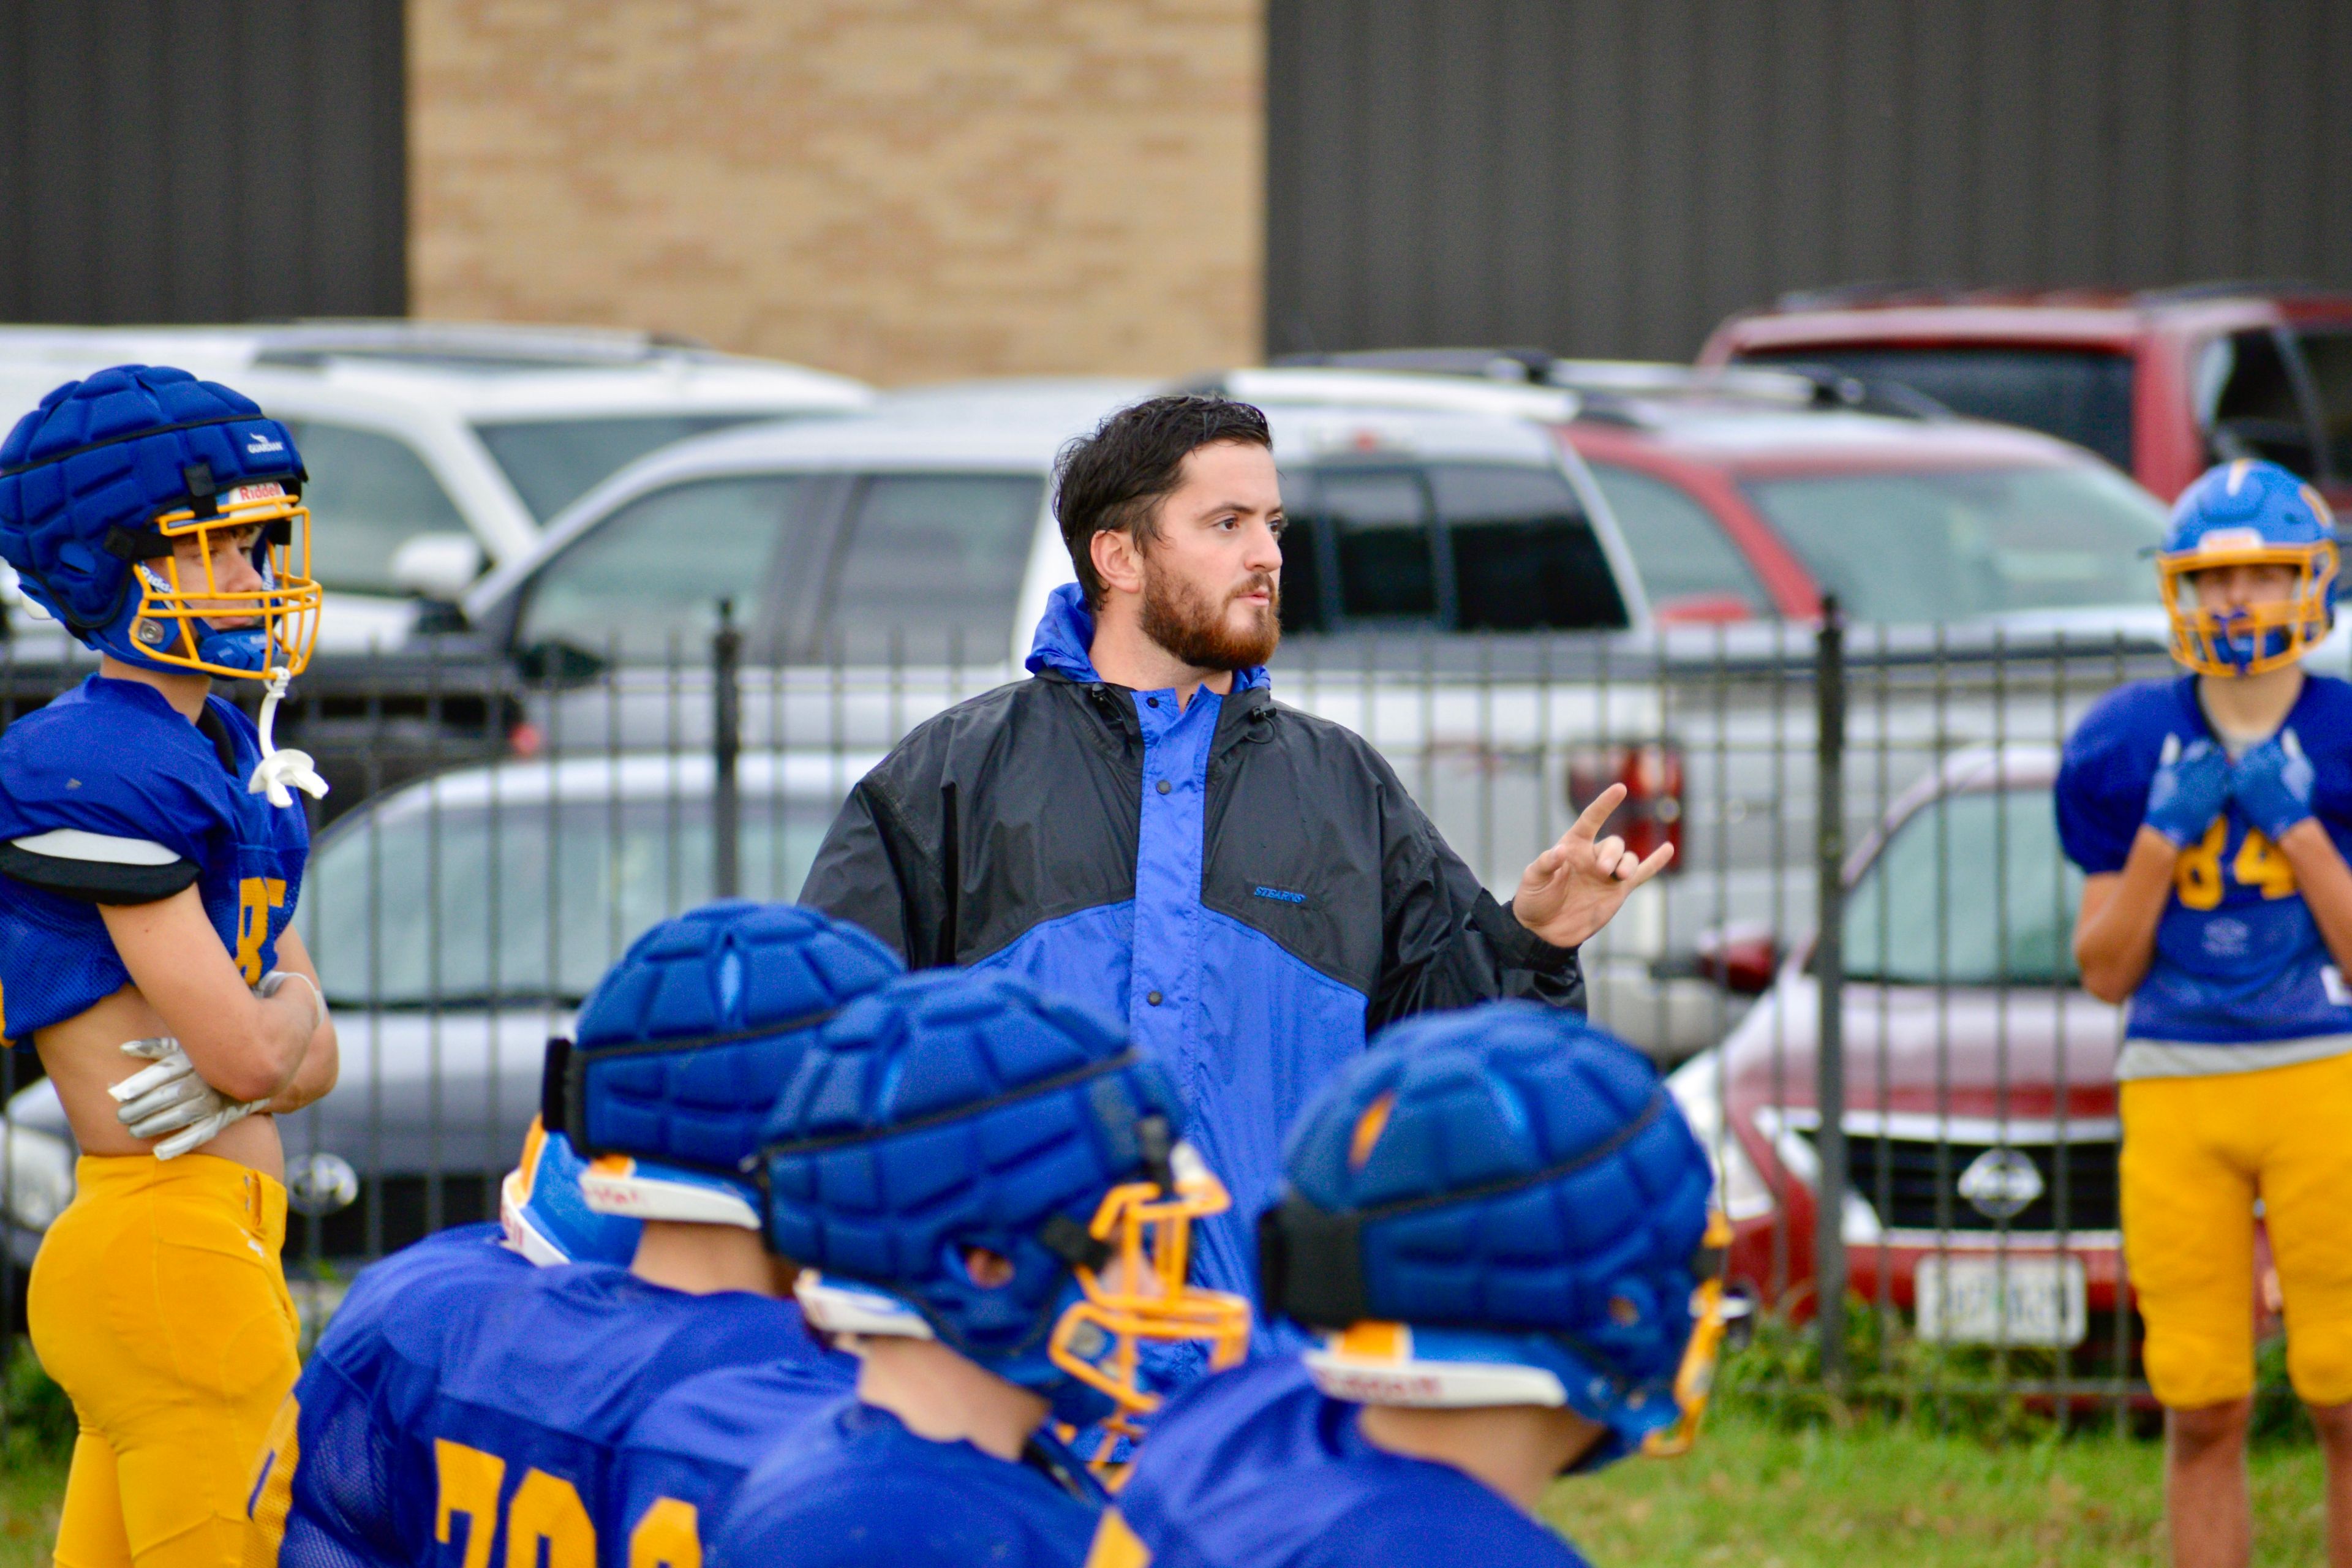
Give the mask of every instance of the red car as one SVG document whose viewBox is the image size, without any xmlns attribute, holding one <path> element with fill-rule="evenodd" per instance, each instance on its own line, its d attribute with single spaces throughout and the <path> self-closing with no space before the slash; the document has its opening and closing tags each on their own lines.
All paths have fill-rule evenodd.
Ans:
<svg viewBox="0 0 2352 1568">
<path fill-rule="evenodd" d="M 2138 1334 L 2124 1279 L 2118 1210 L 2117 1012 L 2078 988 L 2070 942 L 2081 878 L 2059 851 L 2050 796 L 2058 758 L 2053 748 L 2014 746 L 1961 751 L 1897 802 L 1849 865 L 1844 933 L 1845 1130 L 1852 1178 L 1843 1224 L 1854 1291 L 1909 1312 L 1925 1340 L 2063 1349 L 2078 1377 L 2129 1373 Z M 1725 1042 L 1678 1068 L 1669 1086 L 1717 1161 L 1718 1195 L 1734 1225 L 1730 1278 L 1764 1300 L 1808 1314 L 1811 1300 L 1819 1108 L 1814 1090 L 1818 1001 L 1809 943 L 1782 961 L 1764 994 Z M 1720 967 L 1734 976 L 1761 965 L 1735 941 Z"/>
<path fill-rule="evenodd" d="M 1591 470 L 1635 558 L 1657 618 L 1665 624 L 1817 616 L 1823 592 L 1833 590 L 1852 620 L 1895 623 L 2003 619 L 2160 636 L 2161 625 L 2142 552 L 2160 537 L 2163 510 L 2148 494 L 2077 447 L 2027 431 L 1963 418 L 1899 417 L 1820 405 L 1811 383 L 1789 376 L 1698 375 L 1661 367 L 1556 362 L 1547 379 L 1580 394 L 1579 416 L 1559 430 Z"/>
<path fill-rule="evenodd" d="M 1987 621 L 2162 640 L 2167 633 L 2143 554 L 2160 540 L 2165 516 L 2156 499 L 2075 445 L 2001 425 L 1961 418 L 1913 389 L 1825 372 L 1698 370 L 1664 363 L 1563 360 L 1539 349 L 1368 350 L 1286 356 L 1277 364 L 1475 377 L 1559 388 L 1576 395 L 1574 416 L 1557 427 L 1590 469 L 1634 559 L 1655 619 L 1664 625 L 1817 617 L 1823 593 L 1834 590 L 1851 620 L 1888 623 Z"/>
<path fill-rule="evenodd" d="M 2352 294 L 2242 285 L 2208 285 L 2163 291 L 1955 292 L 1918 290 L 1790 297 L 1771 310 L 1737 315 L 1717 327 L 1699 353 L 1700 365 L 1801 363 L 1908 385 L 1964 415 L 2027 426 L 2095 450 L 2168 501 L 2211 462 L 2242 457 L 2266 457 L 2313 480 L 2338 509 L 2352 504 Z"/>
</svg>

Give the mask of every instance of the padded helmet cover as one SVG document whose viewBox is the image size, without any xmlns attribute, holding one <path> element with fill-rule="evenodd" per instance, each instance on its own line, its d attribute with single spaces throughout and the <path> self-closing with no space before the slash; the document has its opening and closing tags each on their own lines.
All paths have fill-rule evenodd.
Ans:
<svg viewBox="0 0 2352 1568">
<path fill-rule="evenodd" d="M 1573 1016 L 1522 1000 L 1416 1017 L 1392 1027 L 1327 1084 L 1303 1112 L 1286 1148 L 1285 1205 L 1268 1213 L 1266 1230 L 1352 1237 L 1354 1275 L 1339 1294 L 1364 1320 L 1465 1332 L 1428 1335 L 1467 1359 L 1535 1365 L 1558 1374 L 1571 1405 L 1630 1440 L 1673 1416 L 1673 1384 L 1692 1330 L 1693 1265 L 1707 1226 L 1711 1173 L 1702 1150 L 1645 1058 Z M 1328 1279 L 1267 1279 L 1269 1311 L 1331 1292 Z"/>
<path fill-rule="evenodd" d="M 588 1155 L 632 1155 L 638 1177 L 722 1185 L 741 1194 L 756 1216 L 759 1189 L 743 1166 L 759 1147 L 760 1129 L 825 1017 L 902 972 L 898 956 L 865 931 L 800 906 L 729 900 L 655 925 L 636 940 L 583 1004 L 572 1052 L 579 1116 L 572 1130 Z"/>
<path fill-rule="evenodd" d="M 118 529 L 133 537 L 149 531 L 157 515 L 190 507 L 207 508 L 214 491 L 268 480 L 298 485 L 307 477 L 287 428 L 235 390 L 173 367 L 116 366 L 55 388 L 0 441 L 0 556 L 17 571 L 25 593 L 86 644 L 142 666 L 160 668 L 130 637 L 132 562 L 110 546 Z"/>
<path fill-rule="evenodd" d="M 844 1011 L 808 1054 L 765 1131 L 771 1245 L 806 1266 L 878 1288 L 915 1306 L 940 1341 L 1025 1387 L 1056 1388 L 1067 1379 L 1045 1356 L 1046 1340 L 1059 1314 L 1079 1296 L 1066 1238 L 1083 1233 L 1111 1187 L 1145 1173 L 1137 1124 L 1150 1114 L 1165 1118 L 1171 1136 L 1181 1129 L 1178 1098 L 1160 1067 L 1134 1055 L 1118 1027 L 1008 976 L 939 970 L 908 976 Z M 983 1289 L 967 1275 L 962 1254 L 971 1247 L 993 1252 L 1012 1263 L 1011 1281 Z"/>
</svg>

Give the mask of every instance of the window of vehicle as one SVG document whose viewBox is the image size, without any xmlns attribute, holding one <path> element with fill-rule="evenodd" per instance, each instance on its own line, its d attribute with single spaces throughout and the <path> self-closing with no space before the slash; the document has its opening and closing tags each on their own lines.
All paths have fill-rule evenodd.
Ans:
<svg viewBox="0 0 2352 1568">
<path fill-rule="evenodd" d="M 311 575 L 329 589 L 354 593 L 397 594 L 389 568 L 394 553 L 409 538 L 426 532 L 471 532 L 467 521 L 418 454 L 400 439 L 372 431 L 315 420 L 286 421 L 310 476 L 302 497 L 311 512 Z"/>
<path fill-rule="evenodd" d="M 546 564 L 527 589 L 513 642 L 520 649 L 558 642 L 594 654 L 614 647 L 644 657 L 665 654 L 673 637 L 686 638 L 691 657 L 702 657 L 700 642 L 716 625 L 716 601 L 731 597 L 739 623 L 756 629 L 762 625 L 774 573 L 806 552 L 814 523 L 803 500 L 811 480 L 796 476 L 761 475 L 693 481 L 656 490 L 625 505 Z"/>
<path fill-rule="evenodd" d="M 1473 632 L 1618 628 L 1628 623 L 1614 572 L 1570 483 L 1556 469 L 1522 464 L 1439 462 L 1420 468 L 1338 465 L 1283 480 L 1291 505 L 1285 542 L 1284 625 L 1290 631 L 1389 627 Z"/>
<path fill-rule="evenodd" d="M 668 444 L 711 431 L 774 416 L 755 412 L 692 415 L 650 414 L 596 418 L 477 424 L 476 431 L 535 519 L 543 523 L 619 468 Z"/>
<path fill-rule="evenodd" d="M 1333 469 L 1322 471 L 1318 490 L 1318 522 L 1329 532 L 1336 566 L 1340 614 L 1350 620 L 1433 619 L 1438 614 L 1438 569 L 1428 496 L 1418 474 L 1411 469 Z"/>
<path fill-rule="evenodd" d="M 1513 464 L 1438 464 L 1429 467 L 1428 476 L 1451 559 L 1455 629 L 1463 631 L 1570 630 L 1624 627 L 1628 617 L 1609 562 L 1571 485 L 1556 470 Z"/>
<path fill-rule="evenodd" d="M 1635 561 L 1654 614 L 1671 618 L 1679 607 L 1727 602 L 1743 605 L 1750 617 L 1773 615 L 1772 603 L 1743 557 L 1705 505 L 1675 484 L 1650 474 L 1612 463 L 1590 462 L 1589 467 Z"/>
<path fill-rule="evenodd" d="M 1742 488 L 1753 504 L 1855 620 L 1924 623 L 2024 611 L 2151 603 L 2150 570 L 2141 552 L 2159 543 L 2166 519 L 2160 504 L 2123 476 L 2099 465 L 2081 463 L 2041 468 L 1842 474 L 1749 480 Z"/>
<path fill-rule="evenodd" d="M 2025 426 L 2085 447 L 2127 472 L 2132 467 L 2133 364 L 2126 355 L 2099 350 L 1998 345 L 1819 347 L 1761 350 L 1738 356 L 1743 363 L 1823 364 L 1865 381 L 1887 381 L 1906 384 L 1965 416 Z"/>
<path fill-rule="evenodd" d="M 1309 474 L 1284 473 L 1278 479 L 1285 505 L 1286 525 L 1280 541 L 1283 563 L 1280 587 L 1280 621 L 1286 635 L 1326 630 L 1327 610 L 1324 601 L 1324 574 L 1319 555 L 1321 542 L 1316 517 L 1314 479 Z"/>
<path fill-rule="evenodd" d="M 707 797 L 673 800 L 585 800 L 401 812 L 381 825 L 370 815 L 336 832 L 316 858 L 301 900 L 305 936 L 328 997 L 338 1005 L 478 1006 L 492 1001 L 581 1000 L 634 938 L 650 925 L 710 898 L 711 837 Z M 742 897 L 779 900 L 795 898 L 833 816 L 829 805 L 746 795 L 739 829 L 739 883 Z"/>
<path fill-rule="evenodd" d="M 998 659 L 1011 645 L 1013 617 L 1040 514 L 1044 480 L 1029 474 L 895 474 L 872 477 L 862 485 L 836 563 L 823 621 L 827 647 L 852 654 L 883 653 L 893 645 L 911 658 Z"/>
<path fill-rule="evenodd" d="M 2302 331 L 2297 338 L 2318 400 L 2327 465 L 2337 483 L 2352 479 L 2352 331 Z"/>
<path fill-rule="evenodd" d="M 2217 462 L 2253 457 L 2280 464 L 2305 478 L 2315 477 L 2318 460 L 2306 408 L 2276 334 L 2268 329 L 2256 329 L 2219 339 L 2206 346 L 2199 370 L 2200 395 L 2211 402 L 2203 411 L 2210 455 Z"/>
<path fill-rule="evenodd" d="M 1848 979 L 1895 984 L 2052 986 L 2074 984 L 2079 976 L 2072 955 L 2072 931 L 2084 879 L 2060 850 L 2048 789 L 2012 788 L 1950 795 L 1920 810 L 1901 826 L 1846 895 L 1843 948 Z"/>
</svg>

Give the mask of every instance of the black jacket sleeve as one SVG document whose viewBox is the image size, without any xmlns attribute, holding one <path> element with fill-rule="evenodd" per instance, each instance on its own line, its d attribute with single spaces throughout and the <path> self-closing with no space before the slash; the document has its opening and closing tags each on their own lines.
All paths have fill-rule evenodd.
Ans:
<svg viewBox="0 0 2352 1568">
<path fill-rule="evenodd" d="M 1467 865 L 1451 849 L 1384 762 L 1377 762 L 1381 775 L 1383 947 L 1381 973 L 1367 1011 L 1367 1032 L 1416 1013 L 1465 1006 L 1502 997 L 1521 997 L 1580 1013 L 1585 1007 L 1585 988 L 1576 949 L 1556 947 L 1519 924 L 1507 907 L 1494 900 Z"/>
<path fill-rule="evenodd" d="M 907 772 L 895 755 L 859 782 L 841 808 L 819 848 L 798 901 L 860 926 L 899 952 L 910 969 L 953 963 L 953 921 L 941 859 L 943 813 L 933 791 L 915 791 L 911 796 L 901 788 Z"/>
</svg>

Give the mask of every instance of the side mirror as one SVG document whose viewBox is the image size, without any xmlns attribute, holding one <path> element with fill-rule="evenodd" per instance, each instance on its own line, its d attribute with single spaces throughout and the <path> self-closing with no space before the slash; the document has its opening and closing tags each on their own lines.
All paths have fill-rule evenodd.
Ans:
<svg viewBox="0 0 2352 1568">
<path fill-rule="evenodd" d="M 417 534 L 404 542 L 394 552 L 389 568 L 391 578 L 401 591 L 429 601 L 449 603 L 459 600 L 483 569 L 483 553 L 479 543 L 469 532 L 436 531 Z"/>
<path fill-rule="evenodd" d="M 1699 933 L 1694 947 L 1697 973 L 1736 994 L 1759 995 L 1770 989 L 1780 954 L 1771 927 L 1757 922 L 1736 922 L 1723 927 L 1710 928 Z"/>
</svg>

